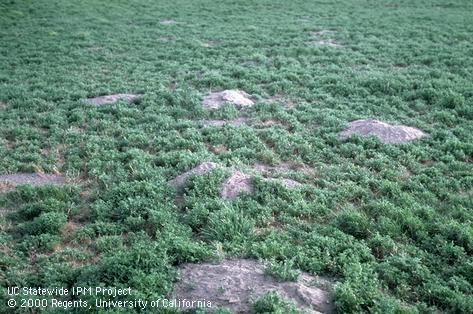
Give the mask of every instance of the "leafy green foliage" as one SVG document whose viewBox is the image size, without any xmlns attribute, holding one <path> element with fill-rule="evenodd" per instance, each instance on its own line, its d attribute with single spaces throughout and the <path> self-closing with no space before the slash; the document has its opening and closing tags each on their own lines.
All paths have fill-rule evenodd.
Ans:
<svg viewBox="0 0 473 314">
<path fill-rule="evenodd" d="M 177 265 L 229 256 L 243 256 L 272 261 L 267 271 L 285 280 L 295 278 L 295 269 L 335 277 L 335 303 L 339 312 L 420 313 L 436 312 L 473 313 L 473 196 L 473 62 L 470 38 L 473 31 L 471 2 L 462 0 L 348 1 L 189 1 L 32 1 L 17 0 L 0 2 L 0 173 L 60 171 L 75 182 L 65 187 L 21 187 L 0 196 L 0 286 L 55 286 L 102 285 L 130 286 L 138 297 L 163 297 L 172 289 Z M 255 176 L 254 193 L 230 202 L 219 199 L 219 187 L 229 173 L 220 170 L 188 180 L 180 198 L 166 182 L 205 160 L 244 168 L 258 162 L 273 164 L 290 161 L 313 168 L 313 174 L 291 173 L 290 177 L 304 184 L 293 191 Z M 353 137 L 340 142 L 335 135 L 352 119 L 371 118 L 418 127 L 430 136 L 406 145 L 384 145 L 372 138 Z M 241 113 L 229 105 L 210 113 L 201 109 L 200 98 L 211 90 L 241 89 L 252 95 L 257 104 Z M 129 105 L 123 102 L 103 107 L 85 106 L 83 98 L 122 92 L 145 94 L 139 102 Z M 199 129 L 198 119 L 234 119 L 241 115 L 249 119 L 250 126 Z M 265 296 L 258 304 L 259 311 L 290 311 L 273 296 Z M 332 38 L 340 47 L 316 44 Z M 175 25 L 161 25 L 160 20 L 176 19 Z M 6 312 L 4 298 L 2 291 L 0 312 Z"/>
<path fill-rule="evenodd" d="M 295 305 L 291 303 L 280 298 L 276 292 L 271 291 L 264 294 L 255 301 L 253 305 L 253 309 L 255 313 L 276 313 L 280 314 L 287 313 L 296 314 L 301 312 L 297 309 Z"/>
</svg>

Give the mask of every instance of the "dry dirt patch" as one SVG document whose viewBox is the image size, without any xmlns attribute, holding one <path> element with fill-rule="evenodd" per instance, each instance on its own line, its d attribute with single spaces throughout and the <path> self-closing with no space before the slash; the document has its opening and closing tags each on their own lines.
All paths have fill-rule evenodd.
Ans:
<svg viewBox="0 0 473 314">
<path fill-rule="evenodd" d="M 333 37 L 335 32 L 331 30 L 323 29 L 322 30 L 311 32 L 311 36 L 314 40 L 310 42 L 314 45 L 319 46 L 342 47 L 342 45 L 338 43 L 332 38 L 330 37 Z"/>
<path fill-rule="evenodd" d="M 222 184 L 220 188 L 220 196 L 226 200 L 235 200 L 242 192 L 251 193 L 254 191 L 251 175 L 242 171 L 231 169 L 231 174 Z M 179 189 L 183 186 L 188 178 L 193 175 L 202 175 L 220 167 L 224 169 L 226 168 L 212 162 L 204 162 L 168 182 L 169 184 L 175 188 Z M 266 180 L 279 183 L 288 188 L 294 188 L 300 185 L 300 183 L 291 179 L 281 178 L 267 178 Z M 178 195 L 178 201 L 181 196 Z"/>
<path fill-rule="evenodd" d="M 63 176 L 55 174 L 28 173 L 15 173 L 17 174 L 0 175 L 0 191 L 5 191 L 20 185 L 42 186 L 47 185 L 62 185 L 66 184 L 66 180 Z"/>
<path fill-rule="evenodd" d="M 272 175 L 278 175 L 290 172 L 296 172 L 301 173 L 305 175 L 314 175 L 314 170 L 310 167 L 306 165 L 302 164 L 298 164 L 293 162 L 283 162 L 273 166 L 262 163 L 257 163 L 252 166 L 252 169 L 259 173 L 263 176 Z"/>
<path fill-rule="evenodd" d="M 366 120 L 357 120 L 350 122 L 345 130 L 339 132 L 338 137 L 340 140 L 344 140 L 353 135 L 358 135 L 364 137 L 376 136 L 382 143 L 389 144 L 399 144 L 414 140 L 428 135 L 420 130 L 412 127 L 401 125 L 393 125 L 373 119 L 368 119 Z"/>
<path fill-rule="evenodd" d="M 204 109 L 217 109 L 221 107 L 226 103 L 230 103 L 234 105 L 238 109 L 242 109 L 246 107 L 254 105 L 253 99 L 251 101 L 251 96 L 243 91 L 237 90 L 224 90 L 224 91 L 212 93 L 204 97 L 202 104 Z"/>
<path fill-rule="evenodd" d="M 330 294 L 328 290 L 330 283 L 327 279 L 310 275 L 302 272 L 296 282 L 279 282 L 272 277 L 264 273 L 264 265 L 254 260 L 239 259 L 241 260 L 227 260 L 217 264 L 206 263 L 202 264 L 184 264 L 180 269 L 180 280 L 176 283 L 171 295 L 171 299 L 211 301 L 212 308 L 221 307 L 226 308 L 235 313 L 250 313 L 252 303 L 263 294 L 272 290 L 278 293 L 280 297 L 292 302 L 303 311 L 310 313 L 333 313 L 333 305 L 330 299 Z M 183 310 L 191 308 L 182 307 Z"/>
<path fill-rule="evenodd" d="M 332 39 L 325 39 L 327 40 L 322 40 L 314 41 L 311 43 L 317 46 L 324 46 L 337 47 L 341 47 L 343 46 L 337 43 Z"/>
<path fill-rule="evenodd" d="M 215 163 L 211 162 L 204 162 L 182 174 L 178 176 L 174 179 L 169 182 L 170 185 L 176 188 L 179 188 L 183 186 L 188 178 L 193 175 L 201 175 L 205 174 L 218 167 L 219 166 Z"/>
<path fill-rule="evenodd" d="M 220 194 L 223 199 L 232 200 L 236 198 L 240 193 L 244 192 L 251 193 L 253 192 L 253 188 L 251 180 L 251 176 L 242 172 L 238 171 L 233 171 L 230 177 L 228 177 L 221 187 Z"/>
<path fill-rule="evenodd" d="M 138 100 L 142 95 L 130 94 L 114 94 L 110 95 L 107 95 L 90 98 L 89 98 L 84 101 L 88 104 L 96 106 L 100 106 L 115 103 L 119 101 L 123 101 L 128 103 L 132 103 Z"/>
<path fill-rule="evenodd" d="M 166 20 L 161 20 L 159 23 L 162 25 L 173 25 L 178 23 L 177 21 L 170 19 Z"/>
</svg>

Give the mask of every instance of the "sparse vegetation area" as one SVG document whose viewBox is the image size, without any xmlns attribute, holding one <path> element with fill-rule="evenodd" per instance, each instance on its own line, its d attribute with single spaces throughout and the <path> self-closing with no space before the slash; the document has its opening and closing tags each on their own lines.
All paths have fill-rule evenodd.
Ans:
<svg viewBox="0 0 473 314">
<path fill-rule="evenodd" d="M 68 178 L 68 184 L 51 186 L 21 186 L 3 191 L 0 182 L 0 313 L 8 313 L 6 286 L 55 287 L 92 286 L 132 287 L 132 299 L 164 298 L 173 290 L 179 265 L 237 257 L 268 261 L 267 273 L 281 280 L 296 280 L 299 271 L 334 278 L 333 295 L 337 313 L 473 313 L 473 2 L 463 0 L 400 0 L 292 1 L 272 0 L 210 1 L 206 0 L 48 1 L 4 0 L 0 5 L 0 173 L 60 173 Z M 276 166 L 291 161 L 311 171 L 293 171 L 287 176 L 302 184 L 291 189 L 252 173 L 253 191 L 230 201 L 220 198 L 220 187 L 230 173 L 223 168 L 188 178 L 176 202 L 177 191 L 168 182 L 202 162 L 213 162 L 223 166 L 247 169 L 258 163 Z M 353 136 L 341 141 L 336 134 L 356 119 L 372 119 L 415 127 L 429 135 L 401 145 L 385 144 L 376 139 Z M 237 88 L 250 94 L 255 104 L 240 110 L 229 104 L 214 110 L 204 110 L 201 99 L 211 92 Z M 255 302 L 254 312 L 292 313 L 296 308 L 270 292 Z M 87 105 L 83 99 L 119 93 L 142 95 L 134 104 L 123 101 L 104 106 Z M 201 127 L 201 120 L 231 120 L 246 117 L 245 124 Z"/>
</svg>

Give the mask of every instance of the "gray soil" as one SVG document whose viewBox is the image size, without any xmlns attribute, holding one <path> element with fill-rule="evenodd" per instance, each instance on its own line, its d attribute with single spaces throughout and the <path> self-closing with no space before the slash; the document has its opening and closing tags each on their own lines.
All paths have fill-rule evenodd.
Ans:
<svg viewBox="0 0 473 314">
<path fill-rule="evenodd" d="M 252 169 L 264 176 L 279 175 L 290 172 L 296 172 L 301 173 L 305 175 L 313 175 L 315 170 L 306 165 L 297 164 L 292 162 L 284 162 L 277 165 L 273 166 L 261 163 L 257 163 L 252 166 Z"/>
<path fill-rule="evenodd" d="M 364 137 L 376 136 L 382 143 L 389 144 L 399 144 L 414 140 L 428 135 L 420 130 L 415 128 L 402 125 L 393 125 L 376 120 L 370 119 L 366 120 L 357 120 L 350 122 L 347 128 L 339 133 L 337 137 L 341 140 L 344 140 L 353 135 L 358 135 Z"/>
<path fill-rule="evenodd" d="M 173 25 L 178 23 L 174 20 L 161 20 L 159 23 L 162 25 Z"/>
<path fill-rule="evenodd" d="M 171 299 L 200 301 L 210 302 L 213 309 L 220 307 L 226 308 L 235 313 L 250 313 L 252 303 L 263 294 L 270 291 L 274 291 L 282 298 L 293 303 L 301 310 L 310 313 L 332 313 L 334 309 L 329 290 L 330 282 L 324 278 L 312 276 L 307 273 L 301 273 L 296 282 L 279 282 L 272 277 L 264 273 L 264 265 L 254 260 L 239 259 L 241 260 L 227 260 L 217 264 L 206 263 L 202 264 L 184 264 L 180 269 L 180 278 L 171 294 Z M 191 308 L 190 306 L 180 308 L 183 310 Z"/>
<path fill-rule="evenodd" d="M 142 95 L 128 94 L 114 94 L 112 95 L 107 95 L 91 98 L 86 99 L 85 102 L 88 104 L 96 106 L 100 106 L 115 103 L 119 101 L 123 101 L 128 103 L 132 103 L 138 100 L 141 96 Z"/>
<path fill-rule="evenodd" d="M 21 185 L 39 186 L 50 185 L 62 185 L 66 184 L 66 180 L 63 176 L 54 174 L 27 173 L 15 173 L 17 174 L 0 175 L 0 192 L 4 192 L 14 188 L 15 187 Z"/>
<path fill-rule="evenodd" d="M 238 171 L 234 171 L 231 175 L 223 184 L 220 191 L 221 198 L 228 200 L 232 200 L 238 197 L 240 193 L 244 192 L 251 193 L 253 192 L 253 188 L 251 180 L 251 176 L 242 172 Z"/>
<path fill-rule="evenodd" d="M 318 46 L 324 46 L 337 47 L 341 47 L 343 46 L 337 43 L 332 39 L 326 39 L 324 40 L 320 40 L 312 42 L 314 44 Z"/>
<path fill-rule="evenodd" d="M 238 109 L 242 109 L 246 107 L 254 105 L 254 102 L 250 99 L 250 95 L 242 91 L 238 90 L 224 90 L 224 91 L 212 93 L 204 97 L 202 104 L 204 109 L 217 109 L 221 107 L 226 103 L 230 103 L 234 105 Z"/>
<path fill-rule="evenodd" d="M 237 127 L 239 127 L 245 125 L 248 119 L 246 118 L 236 118 L 238 119 L 230 120 L 206 120 L 200 121 L 200 125 L 204 128 L 213 127 L 221 127 L 225 125 L 231 125 Z"/>
<path fill-rule="evenodd" d="M 220 188 L 220 196 L 226 200 L 235 200 L 242 192 L 252 193 L 254 189 L 252 182 L 251 175 L 237 170 L 232 170 L 231 174 L 223 183 Z M 204 162 L 168 182 L 169 184 L 175 188 L 180 189 L 185 183 L 188 178 L 193 175 L 203 175 L 221 166 L 212 162 Z M 291 179 L 283 178 L 269 178 L 264 180 L 266 180 L 280 183 L 287 188 L 294 188 L 300 185 L 300 183 Z M 179 203 L 181 195 L 177 195 L 177 200 Z"/>
<path fill-rule="evenodd" d="M 170 185 L 176 188 L 179 188 L 183 186 L 188 178 L 193 175 L 202 175 L 218 167 L 219 166 L 215 163 L 211 162 L 204 162 L 182 174 L 178 176 L 174 179 L 169 182 Z"/>
</svg>

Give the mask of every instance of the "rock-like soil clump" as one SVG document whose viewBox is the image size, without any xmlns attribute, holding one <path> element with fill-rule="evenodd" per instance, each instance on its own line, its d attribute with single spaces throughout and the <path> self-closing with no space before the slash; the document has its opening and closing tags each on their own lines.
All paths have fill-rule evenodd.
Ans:
<svg viewBox="0 0 473 314">
<path fill-rule="evenodd" d="M 373 119 L 368 119 L 366 120 L 357 120 L 350 122 L 347 128 L 339 133 L 337 137 L 341 140 L 344 140 L 353 135 L 358 135 L 364 137 L 376 136 L 382 143 L 389 144 L 399 144 L 408 142 L 428 135 L 420 130 L 412 127 L 401 125 L 393 125 Z"/>
<path fill-rule="evenodd" d="M 54 174 L 28 173 L 18 173 L 14 174 L 0 175 L 0 192 L 9 190 L 17 186 L 22 185 L 38 186 L 51 185 L 62 185 L 66 184 L 66 180 L 63 176 Z"/>
<path fill-rule="evenodd" d="M 254 105 L 253 101 L 249 95 L 243 91 L 237 90 L 224 90 L 224 91 L 212 93 L 204 97 L 202 104 L 204 109 L 217 109 L 221 107 L 226 103 L 230 103 L 234 105 L 238 109 L 242 109 L 246 107 Z"/>
<path fill-rule="evenodd" d="M 188 178 L 193 175 L 202 175 L 207 173 L 212 170 L 217 168 L 219 166 L 215 163 L 211 162 L 204 162 L 186 172 L 178 176 L 174 179 L 169 182 L 170 185 L 176 188 L 179 188 L 183 186 Z"/>
<path fill-rule="evenodd" d="M 241 260 L 227 260 L 217 264 L 206 263 L 202 264 L 184 264 L 180 269 L 180 277 L 171 294 L 171 299 L 200 301 L 212 304 L 210 310 L 220 307 L 228 309 L 234 313 L 251 313 L 251 306 L 254 301 L 265 293 L 272 291 L 276 292 L 280 297 L 295 304 L 302 311 L 308 313 L 332 313 L 334 309 L 330 296 L 330 281 L 324 278 L 313 276 L 307 273 L 301 273 L 296 282 L 280 282 L 265 273 L 263 264 L 253 260 L 239 259 Z M 191 303 L 182 304 L 181 311 L 192 308 Z"/>
<path fill-rule="evenodd" d="M 111 95 L 107 95 L 91 98 L 86 99 L 85 101 L 86 103 L 91 105 L 98 106 L 106 105 L 115 103 L 119 101 L 123 101 L 128 103 L 132 103 L 138 100 L 141 96 L 142 95 L 128 94 L 115 94 Z"/>
<path fill-rule="evenodd" d="M 223 182 L 220 188 L 220 195 L 222 199 L 229 200 L 235 200 L 242 192 L 251 193 L 254 191 L 251 175 L 241 171 L 230 168 L 231 172 L 230 176 Z M 204 162 L 168 182 L 169 184 L 175 188 L 180 189 L 185 183 L 188 178 L 193 175 L 203 175 L 217 168 L 226 169 L 224 167 L 212 162 Z M 266 181 L 277 182 L 288 188 L 294 188 L 302 184 L 294 180 L 285 178 L 265 178 Z"/>
<path fill-rule="evenodd" d="M 221 187 L 220 194 L 223 199 L 230 200 L 237 198 L 240 193 L 244 192 L 251 193 L 253 192 L 253 188 L 251 180 L 251 176 L 242 172 L 238 171 L 234 171 L 226 180 Z"/>
<path fill-rule="evenodd" d="M 178 23 L 177 21 L 170 19 L 166 20 L 161 20 L 159 23 L 162 25 L 173 25 Z"/>
</svg>

